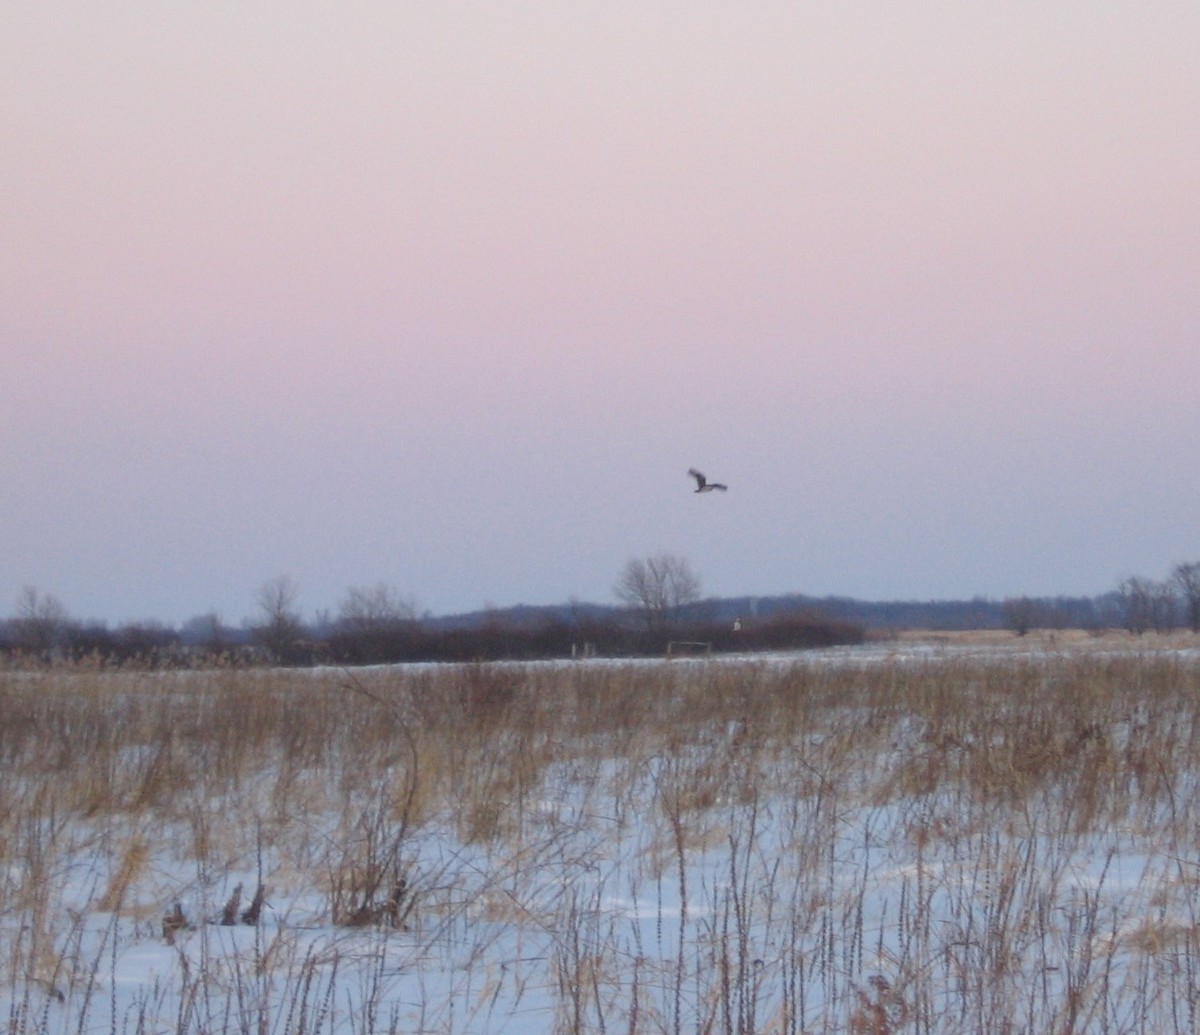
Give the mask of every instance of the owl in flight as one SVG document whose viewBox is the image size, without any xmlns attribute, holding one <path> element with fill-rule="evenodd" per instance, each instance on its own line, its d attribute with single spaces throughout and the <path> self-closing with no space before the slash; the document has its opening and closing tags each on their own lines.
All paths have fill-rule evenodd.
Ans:
<svg viewBox="0 0 1200 1035">
<path fill-rule="evenodd" d="M 707 481 L 706 476 L 695 468 L 690 468 L 688 474 L 696 480 L 698 486 L 694 492 L 701 493 L 710 492 L 716 490 L 723 491 L 727 491 L 727 485 L 720 483 Z"/>
</svg>

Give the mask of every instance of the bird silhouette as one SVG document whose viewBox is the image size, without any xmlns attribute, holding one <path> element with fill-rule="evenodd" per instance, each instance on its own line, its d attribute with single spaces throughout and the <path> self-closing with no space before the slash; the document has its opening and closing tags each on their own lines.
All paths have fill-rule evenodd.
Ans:
<svg viewBox="0 0 1200 1035">
<path fill-rule="evenodd" d="M 698 493 L 710 492 L 716 490 L 723 491 L 727 491 L 727 485 L 720 483 L 707 481 L 706 476 L 695 468 L 690 468 L 688 474 L 696 480 L 698 488 L 694 491 Z"/>
</svg>

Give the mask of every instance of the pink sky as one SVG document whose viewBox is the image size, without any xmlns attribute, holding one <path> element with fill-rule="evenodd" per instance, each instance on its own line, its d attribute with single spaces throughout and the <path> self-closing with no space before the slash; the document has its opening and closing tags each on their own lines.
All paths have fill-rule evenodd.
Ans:
<svg viewBox="0 0 1200 1035">
<path fill-rule="evenodd" d="M 255 587 L 284 572 L 302 587 L 306 609 L 334 608 L 348 587 L 386 581 L 433 611 L 611 597 L 612 580 L 627 557 L 665 549 L 689 556 L 710 594 L 809 592 L 886 598 L 1103 592 L 1129 573 L 1156 576 L 1200 555 L 1196 393 L 1200 380 L 1200 9 L 1195 3 L 833 4 L 198 4 L 158 2 L 32 4 L 0 15 L 0 184 L 5 202 L 0 264 L 1 615 L 24 584 L 57 594 L 79 616 L 183 618 L 215 608 L 230 622 L 252 613 Z M 693 498 L 684 472 L 695 464 L 732 484 L 726 498 Z"/>
</svg>

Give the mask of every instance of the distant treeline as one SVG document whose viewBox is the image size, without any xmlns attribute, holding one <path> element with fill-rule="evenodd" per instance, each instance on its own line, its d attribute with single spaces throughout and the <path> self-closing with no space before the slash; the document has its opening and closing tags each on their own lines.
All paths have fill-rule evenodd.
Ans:
<svg viewBox="0 0 1200 1035">
<path fill-rule="evenodd" d="M 925 601 L 869 601 L 837 596 L 818 597 L 801 594 L 712 598 L 680 608 L 680 618 L 686 622 L 730 624 L 736 621 L 763 620 L 782 615 L 809 614 L 864 629 L 887 633 L 910 629 L 949 631 L 1015 628 L 1019 619 L 1030 618 L 1034 627 L 1100 629 L 1126 626 L 1128 604 L 1125 594 L 1117 591 L 1090 597 L 1063 596 L 996 599 L 978 597 L 967 600 Z M 604 622 L 623 612 L 620 608 L 588 603 L 542 607 L 524 606 L 485 613 L 478 612 L 427 619 L 431 626 L 445 628 L 474 627 L 490 615 L 497 620 L 524 623 L 551 619 L 577 624 L 585 615 Z"/>
<path fill-rule="evenodd" d="M 53 660 L 139 661 L 152 664 L 185 666 L 215 662 L 360 665 L 407 662 L 467 662 L 480 660 L 663 656 L 678 642 L 714 652 L 801 649 L 862 642 L 866 634 L 863 626 L 807 608 L 728 620 L 699 612 L 651 629 L 617 608 L 584 607 L 566 616 L 554 608 L 525 608 L 445 619 L 406 619 L 368 624 L 333 624 L 322 627 L 296 626 L 285 640 L 269 628 L 210 627 L 208 637 L 198 637 L 194 631 L 145 624 L 109 629 L 103 625 L 66 623 L 53 630 L 29 630 L 18 619 L 0 623 L 0 649 L 11 656 Z"/>
<path fill-rule="evenodd" d="M 265 619 L 260 625 L 226 626 L 213 614 L 197 616 L 177 628 L 151 621 L 115 627 L 72 619 L 58 599 L 28 588 L 22 593 L 16 617 L 0 621 L 0 654 L 43 660 L 97 658 L 105 661 L 192 665 L 222 658 L 236 663 L 329 664 L 353 665 L 420 661 L 661 656 L 679 641 L 696 645 L 686 649 L 719 652 L 810 648 L 860 642 L 868 635 L 915 629 L 942 631 L 1009 628 L 1020 635 L 1037 628 L 1126 628 L 1135 633 L 1188 626 L 1200 632 L 1200 563 L 1178 565 L 1164 581 L 1130 577 L 1112 592 L 1090 597 L 1057 596 L 939 601 L 874 601 L 795 594 L 758 597 L 712 598 L 653 613 L 617 606 L 584 603 L 492 609 L 457 615 L 417 617 L 413 608 L 401 606 L 381 588 L 351 596 L 339 619 L 305 623 L 286 605 L 294 588 L 285 579 L 269 584 L 262 598 Z"/>
<path fill-rule="evenodd" d="M 819 598 L 801 595 L 792 595 L 763 598 L 745 597 L 719 601 L 722 613 L 755 611 L 762 616 L 781 610 L 811 608 L 829 616 L 877 630 L 928 629 L 938 631 L 955 631 L 1016 628 L 1015 610 L 1028 614 L 1034 627 L 1095 629 L 1121 627 L 1125 624 L 1125 604 L 1121 593 L 1115 591 L 1096 596 L 1065 596 L 994 599 L 978 597 L 967 600 L 926 601 L 890 601 L 874 602 L 834 596 Z"/>
</svg>

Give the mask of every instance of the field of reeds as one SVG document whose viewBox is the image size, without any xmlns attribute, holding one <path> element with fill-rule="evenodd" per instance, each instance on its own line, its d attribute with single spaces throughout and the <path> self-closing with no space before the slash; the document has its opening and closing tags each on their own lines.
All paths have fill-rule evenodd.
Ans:
<svg viewBox="0 0 1200 1035">
<path fill-rule="evenodd" d="M 0 1030 L 10 1033 L 598 1032 L 615 1033 L 1177 1033 L 1197 1031 L 1200 984 L 1200 659 L 1194 649 L 1042 645 L 1031 649 L 871 646 L 785 657 L 626 663 L 485 664 L 304 671 L 227 668 L 175 672 L 76 667 L 0 672 Z"/>
</svg>

